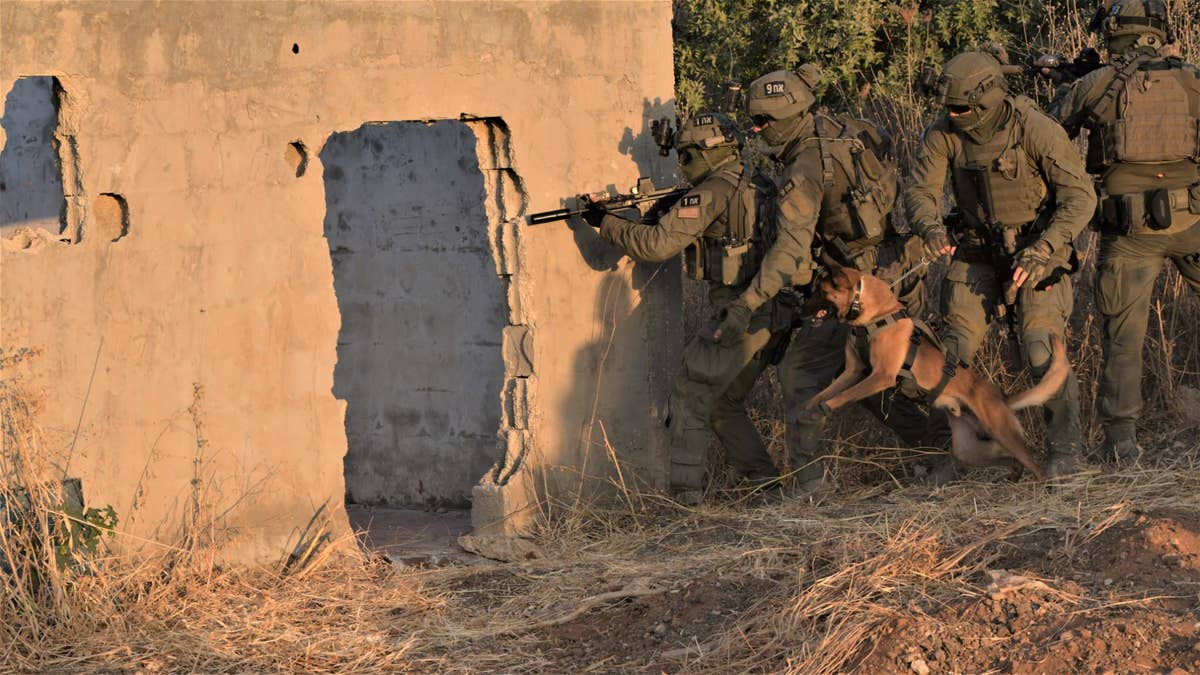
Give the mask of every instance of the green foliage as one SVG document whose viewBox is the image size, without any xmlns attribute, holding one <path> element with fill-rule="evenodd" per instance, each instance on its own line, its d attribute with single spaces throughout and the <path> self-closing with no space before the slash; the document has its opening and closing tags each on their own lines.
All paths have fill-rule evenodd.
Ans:
<svg viewBox="0 0 1200 675">
<path fill-rule="evenodd" d="M 904 4 L 865 0 L 675 0 L 674 23 L 678 110 L 689 114 L 717 105 L 722 83 L 733 78 L 745 83 L 775 69 L 793 69 L 805 62 L 817 62 L 823 69 L 822 89 L 818 93 L 826 103 L 861 111 L 875 98 L 904 99 L 911 104 L 918 104 L 913 86 L 923 64 L 938 65 L 956 53 L 991 41 L 1005 45 L 1015 61 L 1028 61 L 1055 37 L 1033 32 L 1031 26 L 1047 26 L 1047 18 L 1082 12 L 1075 0 L 929 0 Z"/>
<path fill-rule="evenodd" d="M 76 554 L 95 555 L 99 550 L 99 545 L 103 536 L 113 537 L 118 520 L 115 510 L 110 504 L 101 509 L 90 507 L 85 511 L 73 506 L 64 508 L 65 518 L 57 519 L 51 531 L 52 542 L 57 563 L 61 570 L 71 564 Z"/>
</svg>

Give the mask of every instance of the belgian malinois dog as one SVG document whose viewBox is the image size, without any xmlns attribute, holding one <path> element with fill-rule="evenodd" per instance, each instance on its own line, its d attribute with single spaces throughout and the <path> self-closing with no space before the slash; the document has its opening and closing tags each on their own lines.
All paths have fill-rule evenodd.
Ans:
<svg viewBox="0 0 1200 675">
<path fill-rule="evenodd" d="M 1007 398 L 996 385 L 964 364 L 948 361 L 944 351 L 924 333 L 916 330 L 913 320 L 903 313 L 903 306 L 886 282 L 852 268 L 834 267 L 827 277 L 820 280 L 807 306 L 814 319 L 836 319 L 867 330 L 869 364 L 865 363 L 856 348 L 854 334 L 847 340 L 845 369 L 828 387 L 809 400 L 805 407 L 833 410 L 895 386 L 902 370 L 914 379 L 918 388 L 930 396 L 932 406 L 946 410 L 950 416 L 953 456 L 965 465 L 982 466 L 1001 464 L 1012 466 L 1015 480 L 1026 467 L 1041 481 L 1046 474 L 1032 456 L 1014 411 L 1043 404 L 1063 387 L 1070 369 L 1062 337 L 1053 334 L 1051 363 L 1044 377 L 1031 389 Z"/>
</svg>

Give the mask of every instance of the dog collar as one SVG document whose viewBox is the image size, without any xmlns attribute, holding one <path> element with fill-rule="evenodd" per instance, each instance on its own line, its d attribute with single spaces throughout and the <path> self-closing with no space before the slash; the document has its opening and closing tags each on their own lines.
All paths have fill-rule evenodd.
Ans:
<svg viewBox="0 0 1200 675">
<path fill-rule="evenodd" d="M 857 319 L 861 313 L 862 308 L 861 297 L 863 289 L 863 279 L 861 278 L 857 285 L 848 310 L 846 318 L 849 322 Z"/>
</svg>

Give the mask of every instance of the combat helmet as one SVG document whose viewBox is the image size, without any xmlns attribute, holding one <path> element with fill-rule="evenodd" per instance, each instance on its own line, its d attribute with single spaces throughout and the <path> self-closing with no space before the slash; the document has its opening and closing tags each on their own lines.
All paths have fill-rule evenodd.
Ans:
<svg viewBox="0 0 1200 675">
<path fill-rule="evenodd" d="M 797 72 L 782 70 L 771 72 L 753 81 L 746 95 L 748 112 L 755 126 L 755 130 L 771 146 L 780 146 L 792 139 L 802 124 L 805 117 L 816 102 L 813 90 L 819 80 L 819 71 L 815 65 L 805 63 Z"/>
<path fill-rule="evenodd" d="M 1007 86 L 1001 62 L 992 54 L 981 51 L 969 51 L 955 56 L 946 63 L 936 83 L 936 101 L 947 108 L 951 115 L 950 119 L 959 129 L 968 130 L 978 125 L 986 114 L 1000 105 L 1007 94 Z"/>
<path fill-rule="evenodd" d="M 1120 52 L 1135 46 L 1148 46 L 1157 48 L 1175 41 L 1175 37 L 1168 21 L 1166 4 L 1161 0 L 1105 0 L 1101 4 L 1089 25 L 1089 30 L 1100 33 L 1109 44 L 1110 51 Z"/>
<path fill-rule="evenodd" d="M 726 116 L 718 113 L 701 113 L 691 117 L 682 123 L 675 137 L 675 147 L 682 172 L 689 182 L 695 185 L 715 170 L 738 157 L 743 144 L 734 122 Z"/>
</svg>

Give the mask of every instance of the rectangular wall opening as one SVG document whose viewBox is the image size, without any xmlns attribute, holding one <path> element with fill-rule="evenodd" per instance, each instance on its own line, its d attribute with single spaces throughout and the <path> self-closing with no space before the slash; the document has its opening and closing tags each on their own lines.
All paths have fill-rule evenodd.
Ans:
<svg viewBox="0 0 1200 675">
<path fill-rule="evenodd" d="M 452 509 L 469 506 L 472 488 L 496 461 L 501 415 L 500 395 L 506 377 L 501 338 L 508 319 L 505 281 L 498 275 L 489 236 L 488 191 L 472 126 L 460 121 L 372 123 L 328 138 L 321 152 L 326 198 L 325 232 L 333 261 L 335 289 L 342 318 L 333 393 L 347 402 L 345 476 L 349 503 Z"/>
<path fill-rule="evenodd" d="M 3 115 L 0 124 L 5 133 L 5 142 L 0 154 L 0 238 L 9 239 L 22 227 L 45 230 L 56 236 L 63 230 L 65 203 L 61 164 L 55 144 L 55 133 L 58 127 L 58 81 L 50 75 L 18 78 L 5 95 Z"/>
</svg>

